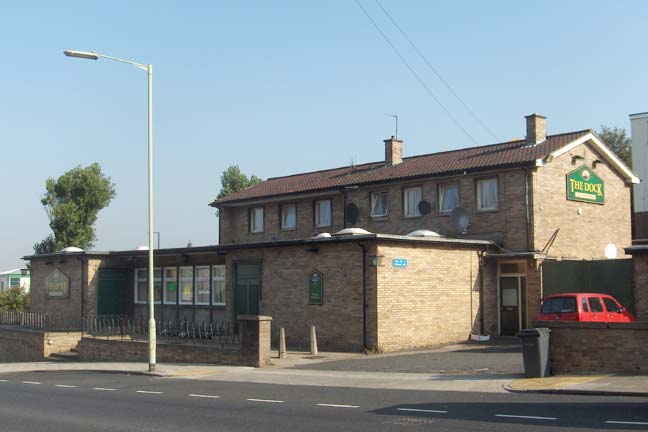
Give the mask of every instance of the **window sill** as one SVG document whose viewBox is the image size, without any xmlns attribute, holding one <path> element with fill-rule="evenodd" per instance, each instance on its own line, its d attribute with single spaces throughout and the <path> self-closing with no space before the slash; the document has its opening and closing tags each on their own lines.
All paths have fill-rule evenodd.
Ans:
<svg viewBox="0 0 648 432">
<path fill-rule="evenodd" d="M 333 226 L 330 224 L 328 225 L 315 225 L 315 228 L 329 228 Z"/>
<path fill-rule="evenodd" d="M 422 215 L 418 215 L 414 216 L 403 216 L 403 219 L 410 220 L 414 219 L 418 219 L 422 218 Z"/>
<path fill-rule="evenodd" d="M 389 219 L 387 215 L 383 215 L 385 216 L 370 216 L 372 221 L 388 221 L 388 219 Z"/>
<path fill-rule="evenodd" d="M 479 213 L 497 213 L 499 210 L 499 208 L 495 208 L 497 209 L 477 209 L 476 212 Z"/>
<path fill-rule="evenodd" d="M 289 232 L 296 231 L 297 229 L 296 227 L 288 228 L 283 228 L 282 226 L 281 231 L 284 232 Z"/>
</svg>

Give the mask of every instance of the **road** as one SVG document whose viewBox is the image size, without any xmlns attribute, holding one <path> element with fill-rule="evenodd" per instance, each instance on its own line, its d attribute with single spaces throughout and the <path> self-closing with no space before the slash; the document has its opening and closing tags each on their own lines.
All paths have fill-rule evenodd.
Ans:
<svg viewBox="0 0 648 432">
<path fill-rule="evenodd" d="M 648 398 L 642 398 L 462 392 L 437 392 L 302 386 L 159 378 L 145 376 L 83 372 L 32 372 L 0 375 L 0 430 L 14 432 L 85 431 L 363 431 L 429 430 L 440 431 L 513 431 L 609 430 L 648 430 Z"/>
</svg>

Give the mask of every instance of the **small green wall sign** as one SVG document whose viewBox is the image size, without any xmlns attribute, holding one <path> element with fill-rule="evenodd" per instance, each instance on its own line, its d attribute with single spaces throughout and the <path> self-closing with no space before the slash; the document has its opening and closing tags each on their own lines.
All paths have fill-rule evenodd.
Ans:
<svg viewBox="0 0 648 432">
<path fill-rule="evenodd" d="M 65 298 L 69 298 L 69 289 L 70 281 L 69 277 L 62 272 L 58 269 L 55 269 L 46 277 L 45 281 L 47 296 L 49 298 L 55 298 L 60 299 Z"/>
<path fill-rule="evenodd" d="M 308 304 L 320 305 L 323 304 L 323 275 L 318 271 L 314 271 L 309 274 L 308 279 Z"/>
<path fill-rule="evenodd" d="M 567 194 L 567 200 L 600 204 L 604 204 L 604 196 L 605 192 L 603 180 L 599 177 L 588 167 L 584 165 L 568 174 L 566 178 Z"/>
</svg>

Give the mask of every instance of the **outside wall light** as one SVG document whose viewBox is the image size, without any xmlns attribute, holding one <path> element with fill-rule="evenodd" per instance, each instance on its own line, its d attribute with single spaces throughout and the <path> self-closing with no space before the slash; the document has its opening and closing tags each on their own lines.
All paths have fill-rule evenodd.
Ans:
<svg viewBox="0 0 648 432">
<path fill-rule="evenodd" d="M 373 267 L 380 267 L 384 266 L 384 256 L 380 255 L 371 255 L 369 256 L 370 260 L 370 266 Z"/>
</svg>

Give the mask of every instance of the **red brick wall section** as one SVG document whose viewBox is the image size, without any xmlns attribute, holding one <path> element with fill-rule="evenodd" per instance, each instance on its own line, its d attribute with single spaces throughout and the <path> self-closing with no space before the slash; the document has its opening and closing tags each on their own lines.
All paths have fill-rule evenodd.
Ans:
<svg viewBox="0 0 648 432">
<path fill-rule="evenodd" d="M 80 361 L 102 361 L 147 362 L 149 357 L 148 343 L 142 342 L 96 339 L 83 337 L 78 345 L 78 352 Z M 197 363 L 213 363 L 227 365 L 241 365 L 242 363 L 239 347 L 221 349 L 219 346 L 157 344 L 157 362 Z"/>
<path fill-rule="evenodd" d="M 536 327 L 547 327 L 551 329 L 550 338 L 550 353 L 553 373 L 572 373 L 593 372 L 616 373 L 624 372 L 629 373 L 648 373 L 648 326 L 644 323 L 611 324 L 599 323 L 570 323 L 538 322 Z"/>
<path fill-rule="evenodd" d="M 335 350 L 358 351 L 363 350 L 362 319 L 362 250 L 357 243 L 318 244 L 316 250 L 307 245 L 273 248 L 246 249 L 227 251 L 227 289 L 228 321 L 234 321 L 234 284 L 236 263 L 262 262 L 262 272 L 260 314 L 272 317 L 272 341 L 277 344 L 280 327 L 285 327 L 287 347 L 298 349 L 308 349 L 310 345 L 310 325 L 316 325 L 319 350 Z M 308 274 L 316 270 L 323 274 L 323 305 L 308 305 L 307 290 Z M 368 299 L 375 298 L 374 284 L 370 283 L 371 271 L 368 267 L 367 293 Z M 368 322 L 368 338 L 376 324 Z M 368 242 L 368 255 L 374 254 L 372 244 Z M 368 343 L 371 347 L 374 343 L 370 338 Z"/>
<path fill-rule="evenodd" d="M 633 256 L 634 270 L 634 292 L 636 317 L 638 321 L 648 322 L 648 254 L 637 254 Z"/>
<path fill-rule="evenodd" d="M 0 362 L 32 362 L 44 360 L 44 333 L 41 331 L 35 331 L 19 328 L 2 327 L 0 330 Z"/>
</svg>

